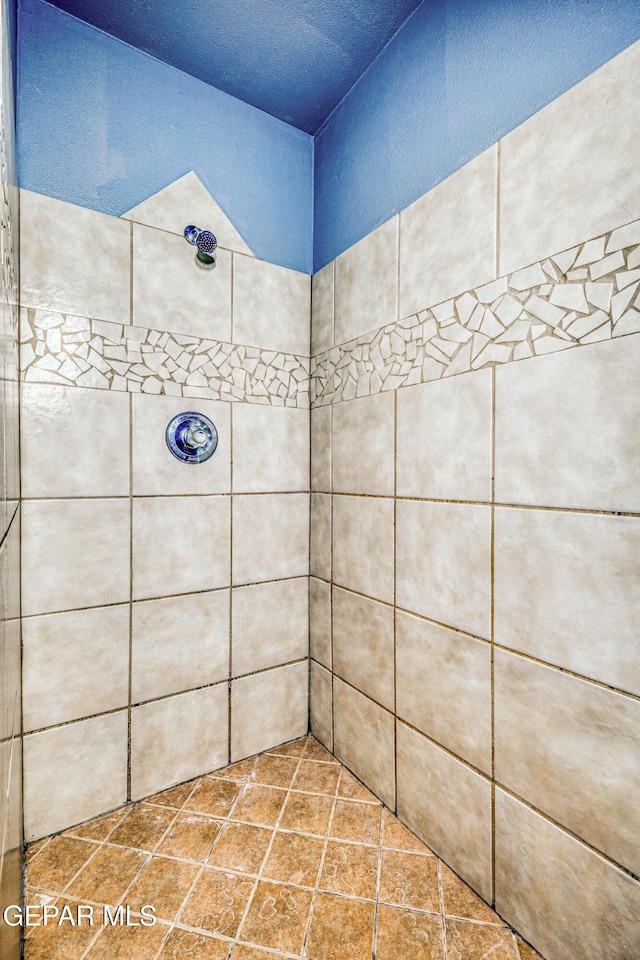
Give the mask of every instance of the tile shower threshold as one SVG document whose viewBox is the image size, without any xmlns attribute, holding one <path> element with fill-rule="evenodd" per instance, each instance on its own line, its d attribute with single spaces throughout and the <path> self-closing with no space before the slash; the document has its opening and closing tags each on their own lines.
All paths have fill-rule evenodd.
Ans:
<svg viewBox="0 0 640 960">
<path fill-rule="evenodd" d="M 306 737 L 238 762 L 27 846 L 26 897 L 37 925 L 25 927 L 25 960 L 299 960 L 481 960 L 534 960 L 538 955 L 313 737 Z"/>
</svg>

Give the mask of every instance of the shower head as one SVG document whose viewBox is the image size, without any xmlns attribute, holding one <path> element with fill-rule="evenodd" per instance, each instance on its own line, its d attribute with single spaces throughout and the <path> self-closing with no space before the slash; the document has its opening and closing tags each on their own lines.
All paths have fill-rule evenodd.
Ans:
<svg viewBox="0 0 640 960">
<path fill-rule="evenodd" d="M 195 259 L 197 265 L 206 268 L 211 268 L 215 266 L 216 260 L 215 252 L 217 247 L 217 240 L 214 234 L 208 230 L 204 230 L 193 225 L 188 225 L 183 232 L 186 240 L 197 247 L 197 251 Z"/>
</svg>

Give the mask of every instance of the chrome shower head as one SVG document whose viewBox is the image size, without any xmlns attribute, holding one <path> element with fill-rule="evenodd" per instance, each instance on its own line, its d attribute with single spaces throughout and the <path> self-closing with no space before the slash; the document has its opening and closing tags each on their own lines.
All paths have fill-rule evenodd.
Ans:
<svg viewBox="0 0 640 960">
<path fill-rule="evenodd" d="M 183 232 L 186 240 L 197 247 L 196 262 L 199 266 L 206 268 L 211 268 L 215 266 L 216 260 L 215 252 L 217 247 L 217 240 L 214 234 L 208 230 L 204 230 L 193 225 L 188 225 Z"/>
</svg>

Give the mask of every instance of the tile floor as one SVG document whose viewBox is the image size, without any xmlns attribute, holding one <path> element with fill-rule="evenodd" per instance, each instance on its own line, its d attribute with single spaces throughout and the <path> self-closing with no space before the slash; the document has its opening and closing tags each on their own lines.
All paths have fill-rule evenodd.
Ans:
<svg viewBox="0 0 640 960">
<path fill-rule="evenodd" d="M 189 782 L 27 847 L 27 903 L 70 908 L 75 919 L 77 904 L 94 905 L 94 925 L 40 925 L 27 929 L 25 960 L 273 960 L 302 957 L 325 960 L 533 960 L 537 955 L 347 770 L 312 737 L 296 741 Z M 102 925 L 104 904 L 113 907 L 128 906 L 133 921 L 142 904 L 154 905 L 158 922 L 153 926 Z"/>
</svg>

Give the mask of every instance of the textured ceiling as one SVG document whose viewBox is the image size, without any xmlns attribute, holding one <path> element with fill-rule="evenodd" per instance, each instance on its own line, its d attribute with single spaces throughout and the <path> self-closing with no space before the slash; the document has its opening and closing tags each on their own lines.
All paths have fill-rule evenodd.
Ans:
<svg viewBox="0 0 640 960">
<path fill-rule="evenodd" d="M 105 0 L 52 0 L 54 5 L 117 38 L 165 62 L 312 135 L 417 6 L 421 0 Z"/>
</svg>

